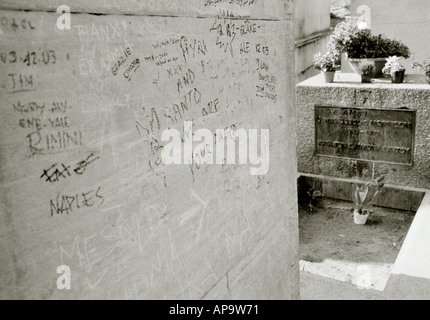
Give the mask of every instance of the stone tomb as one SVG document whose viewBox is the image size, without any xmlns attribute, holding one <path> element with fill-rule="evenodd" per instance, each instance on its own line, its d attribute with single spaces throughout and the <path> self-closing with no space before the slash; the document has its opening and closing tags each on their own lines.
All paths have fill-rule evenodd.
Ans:
<svg viewBox="0 0 430 320">
<path fill-rule="evenodd" d="M 368 169 L 377 176 L 385 174 L 386 184 L 374 205 L 395 209 L 416 211 L 414 220 L 390 274 L 383 296 L 389 299 L 426 299 L 430 298 L 429 249 L 428 229 L 430 225 L 429 221 L 430 155 L 430 87 L 425 81 L 423 76 L 406 76 L 404 84 L 394 84 L 387 78 L 375 79 L 369 84 L 362 84 L 358 75 L 341 73 L 337 75 L 334 83 L 324 83 L 321 76 L 316 76 L 297 85 L 298 153 L 298 166 L 301 176 L 299 183 L 309 186 L 313 185 L 320 189 L 323 197 L 351 201 L 352 185 L 364 169 Z"/>
</svg>

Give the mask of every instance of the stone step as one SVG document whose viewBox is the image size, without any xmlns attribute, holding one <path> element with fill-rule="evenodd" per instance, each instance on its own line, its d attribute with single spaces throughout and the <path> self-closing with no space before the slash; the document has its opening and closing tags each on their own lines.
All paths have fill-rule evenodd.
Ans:
<svg viewBox="0 0 430 320">
<path fill-rule="evenodd" d="M 371 289 L 383 292 L 389 278 L 393 266 L 392 264 L 372 263 L 360 263 L 344 261 L 339 261 L 327 259 L 321 263 L 310 262 L 302 260 L 300 262 L 300 271 L 354 285 L 359 289 Z"/>
</svg>

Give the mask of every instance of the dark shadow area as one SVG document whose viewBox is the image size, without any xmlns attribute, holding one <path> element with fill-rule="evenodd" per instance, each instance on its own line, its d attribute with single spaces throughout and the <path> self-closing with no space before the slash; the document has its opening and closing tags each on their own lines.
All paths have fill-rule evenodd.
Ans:
<svg viewBox="0 0 430 320">
<path fill-rule="evenodd" d="M 341 179 L 318 176 L 309 176 L 303 175 L 298 180 L 298 198 L 300 204 L 307 204 L 310 199 L 309 191 L 312 189 L 319 192 L 322 197 L 346 201 L 352 201 L 351 196 L 352 194 L 353 180 L 347 179 Z M 421 191 L 410 190 L 400 187 L 386 186 L 381 190 L 381 194 L 376 199 L 375 206 L 404 211 L 411 211 L 416 212 L 419 208 L 424 198 L 425 193 Z M 358 161 L 357 164 L 358 165 L 357 169 L 362 170 L 369 167 L 363 166 L 362 162 Z M 318 203 L 318 197 L 314 200 Z"/>
</svg>

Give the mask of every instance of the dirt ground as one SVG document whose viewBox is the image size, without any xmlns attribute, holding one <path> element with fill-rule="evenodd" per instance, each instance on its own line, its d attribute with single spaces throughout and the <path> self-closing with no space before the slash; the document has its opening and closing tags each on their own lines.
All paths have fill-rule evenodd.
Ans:
<svg viewBox="0 0 430 320">
<path fill-rule="evenodd" d="M 299 210 L 300 254 L 300 260 L 312 262 L 322 262 L 327 259 L 356 262 L 394 263 L 413 220 L 415 213 L 375 207 L 366 224 L 362 226 L 354 224 L 352 209 L 352 203 L 327 199 L 323 199 L 317 202 L 313 212 L 309 212 L 307 206 L 300 205 Z"/>
</svg>

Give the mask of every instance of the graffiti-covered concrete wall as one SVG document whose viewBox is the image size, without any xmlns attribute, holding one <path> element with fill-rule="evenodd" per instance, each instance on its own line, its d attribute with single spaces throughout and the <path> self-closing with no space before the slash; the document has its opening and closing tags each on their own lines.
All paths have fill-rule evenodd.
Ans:
<svg viewBox="0 0 430 320">
<path fill-rule="evenodd" d="M 296 169 L 295 148 L 294 67 L 292 1 L 270 1 L 132 1 L 74 2 L 68 7 L 55 0 L 14 2 L 0 1 L 1 40 L 0 47 L 0 220 L 0 299 L 289 299 L 298 298 Z"/>
</svg>

